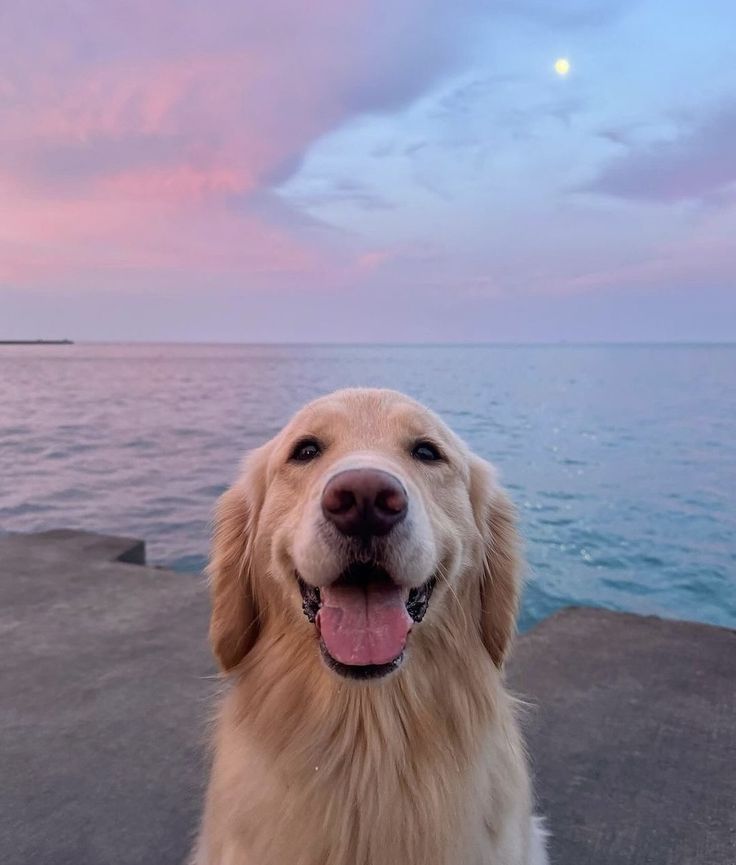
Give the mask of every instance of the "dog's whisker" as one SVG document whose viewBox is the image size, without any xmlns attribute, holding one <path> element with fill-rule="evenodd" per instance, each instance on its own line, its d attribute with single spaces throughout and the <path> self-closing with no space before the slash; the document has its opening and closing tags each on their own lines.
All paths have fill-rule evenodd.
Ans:
<svg viewBox="0 0 736 865">
<path fill-rule="evenodd" d="M 437 574 L 446 586 L 455 603 L 456 603 L 461 617 L 463 629 L 467 629 L 467 621 L 466 612 L 460 598 L 450 580 L 446 572 L 445 566 L 440 562 L 437 567 Z"/>
</svg>

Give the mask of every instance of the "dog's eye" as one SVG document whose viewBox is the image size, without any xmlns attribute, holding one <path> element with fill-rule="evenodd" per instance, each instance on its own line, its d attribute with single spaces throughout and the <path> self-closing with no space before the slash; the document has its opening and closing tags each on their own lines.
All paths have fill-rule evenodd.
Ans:
<svg viewBox="0 0 736 865">
<path fill-rule="evenodd" d="M 429 441 L 419 441 L 413 446 L 412 455 L 414 458 L 423 462 L 432 462 L 442 460 L 442 455 L 437 447 Z"/>
<path fill-rule="evenodd" d="M 291 452 L 290 460 L 297 462 L 307 462 L 313 460 L 323 452 L 319 442 L 316 439 L 310 438 L 299 440 Z"/>
</svg>

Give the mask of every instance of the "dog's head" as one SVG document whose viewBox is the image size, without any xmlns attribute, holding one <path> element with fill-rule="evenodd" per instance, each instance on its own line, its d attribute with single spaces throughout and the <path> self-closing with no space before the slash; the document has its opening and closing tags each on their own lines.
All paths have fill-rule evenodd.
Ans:
<svg viewBox="0 0 736 865">
<path fill-rule="evenodd" d="M 373 679 L 393 672 L 421 649 L 412 631 L 437 632 L 463 628 L 463 638 L 482 644 L 499 667 L 514 629 L 518 596 L 519 562 L 512 510 L 489 465 L 471 453 L 437 416 L 404 395 L 388 390 L 342 390 L 304 407 L 275 438 L 248 456 L 240 479 L 224 494 L 218 506 L 210 571 L 213 605 L 210 634 L 214 651 L 224 671 L 237 667 L 261 636 L 304 643 L 335 673 L 355 679 Z"/>
</svg>

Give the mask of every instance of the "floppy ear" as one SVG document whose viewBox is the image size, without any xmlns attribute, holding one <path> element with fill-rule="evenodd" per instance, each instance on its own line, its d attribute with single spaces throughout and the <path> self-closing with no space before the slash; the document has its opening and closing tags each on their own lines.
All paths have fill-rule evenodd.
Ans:
<svg viewBox="0 0 736 865">
<path fill-rule="evenodd" d="M 227 672 L 237 666 L 254 644 L 259 630 L 259 611 L 255 591 L 253 569 L 253 552 L 257 506 L 248 491 L 255 480 L 252 471 L 246 473 L 246 482 L 239 481 L 222 495 L 216 508 L 215 527 L 208 573 L 212 606 L 209 633 L 211 647 L 222 669 Z"/>
<path fill-rule="evenodd" d="M 480 590 L 480 623 L 482 640 L 495 665 L 500 668 L 515 633 L 521 581 L 522 561 L 519 536 L 517 532 L 515 510 L 507 494 L 497 483 L 491 466 L 479 458 L 474 458 L 471 467 L 471 498 L 477 523 L 483 540 L 483 562 Z"/>
</svg>

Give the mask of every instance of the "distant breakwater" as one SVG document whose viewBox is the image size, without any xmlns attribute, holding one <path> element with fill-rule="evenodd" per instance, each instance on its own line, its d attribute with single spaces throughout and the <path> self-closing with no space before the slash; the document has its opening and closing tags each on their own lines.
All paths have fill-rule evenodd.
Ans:
<svg viewBox="0 0 736 865">
<path fill-rule="evenodd" d="M 35 340 L 0 340 L 0 345 L 70 345 L 74 344 L 72 340 L 66 339 L 37 339 Z"/>
</svg>

